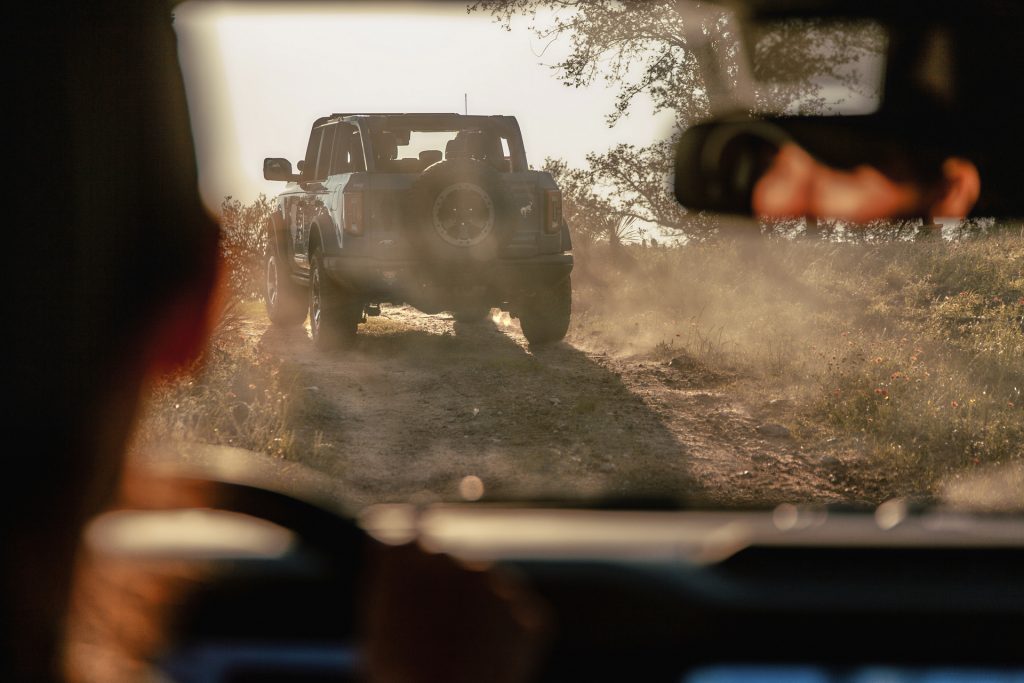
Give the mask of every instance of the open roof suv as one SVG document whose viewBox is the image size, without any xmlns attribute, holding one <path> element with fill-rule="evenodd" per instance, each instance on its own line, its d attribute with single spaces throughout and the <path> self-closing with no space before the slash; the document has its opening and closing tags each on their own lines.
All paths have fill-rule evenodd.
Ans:
<svg viewBox="0 0 1024 683">
<path fill-rule="evenodd" d="M 264 161 L 264 178 L 289 182 L 277 199 L 271 220 L 266 263 L 266 306 L 272 323 L 297 326 L 309 312 L 313 341 L 319 349 L 332 349 L 354 339 L 359 322 L 380 312 L 380 303 L 408 304 L 428 313 L 451 311 L 458 322 L 483 320 L 492 308 L 501 308 L 520 320 L 523 333 L 532 345 L 564 339 L 571 315 L 571 239 L 561 211 L 561 194 L 551 175 L 528 167 L 519 125 L 514 117 L 447 114 L 333 114 L 314 121 L 306 153 L 295 174 L 287 159 L 269 158 Z"/>
</svg>

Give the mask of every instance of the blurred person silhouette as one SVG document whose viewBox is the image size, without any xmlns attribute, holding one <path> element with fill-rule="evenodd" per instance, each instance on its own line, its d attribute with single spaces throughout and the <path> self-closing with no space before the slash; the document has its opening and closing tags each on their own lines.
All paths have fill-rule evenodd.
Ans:
<svg viewBox="0 0 1024 683">
<path fill-rule="evenodd" d="M 8 64 L 22 63 L 30 55 L 30 68 L 11 68 L 5 75 L 12 161 L 17 164 L 10 226 L 18 225 L 17 238 L 8 243 L 8 262 L 14 262 L 17 296 L 11 297 L 14 345 L 7 362 L 18 398 L 10 421 L 18 447 L 9 464 L 17 475 L 6 477 L 2 527 L 4 555 L 2 570 L 3 657 L 4 680 L 56 680 L 57 662 L 79 535 L 86 521 L 112 501 L 138 400 L 150 376 L 187 364 L 202 348 L 216 275 L 217 227 L 200 203 L 185 101 L 175 61 L 168 9 L 159 3 L 103 2 L 34 10 L 21 6 L 8 23 Z"/>
<path fill-rule="evenodd" d="M 156 479 L 135 489 L 124 478 L 125 452 L 140 401 L 153 379 L 189 367 L 202 350 L 214 316 L 218 275 L 218 226 L 200 202 L 194 152 L 169 5 L 105 0 L 54 7 L 17 7 L 5 23 L 7 63 L 25 65 L 5 71 L 10 157 L 16 177 L 10 194 L 8 261 L 14 265 L 7 315 L 13 326 L 7 365 L 11 376 L 10 440 L 0 530 L 4 558 L 0 570 L 0 612 L 3 626 L 0 681 L 57 681 L 69 678 L 61 663 L 73 589 L 83 527 L 92 517 L 115 503 L 123 490 L 136 499 L 177 498 Z M 529 602 L 492 575 L 465 570 L 449 559 L 402 546 L 373 552 L 365 621 L 371 680 L 521 680 L 535 650 Z M 144 614 L 152 622 L 135 624 L 122 652 L 143 657 L 169 622 L 165 609 L 174 608 L 174 592 L 153 591 L 153 599 L 164 603 Z M 469 653 L 456 638 L 471 630 L 483 647 Z M 417 598 L 426 592 L 433 600 L 465 606 L 462 611 L 429 609 L 435 605 Z M 488 674 L 511 659 L 502 677 Z"/>
</svg>

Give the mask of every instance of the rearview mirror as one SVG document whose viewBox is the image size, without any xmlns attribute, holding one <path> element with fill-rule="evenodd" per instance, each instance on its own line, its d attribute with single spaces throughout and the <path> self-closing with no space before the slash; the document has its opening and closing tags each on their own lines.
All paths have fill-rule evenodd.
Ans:
<svg viewBox="0 0 1024 683">
<path fill-rule="evenodd" d="M 391 129 L 391 133 L 395 136 L 397 146 L 406 146 L 410 144 L 411 136 L 411 129 Z"/>
<path fill-rule="evenodd" d="M 283 158 L 265 158 L 263 165 L 263 175 L 266 180 L 275 181 L 294 181 L 298 180 L 298 175 L 293 173 L 291 162 Z"/>
<path fill-rule="evenodd" d="M 768 168 L 778 150 L 789 138 L 783 130 L 766 121 L 738 120 L 704 123 L 691 127 L 680 137 L 676 152 L 674 185 L 675 195 L 680 204 L 691 209 L 747 215 L 752 211 L 751 200 L 755 184 Z"/>
<path fill-rule="evenodd" d="M 982 193 L 979 166 L 983 168 L 987 156 L 982 151 L 949 144 L 949 136 L 934 133 L 953 126 L 951 119 L 911 112 L 834 117 L 788 116 L 767 118 L 729 117 L 704 122 L 687 129 L 678 140 L 675 162 L 674 191 L 678 202 L 688 209 L 771 218 L 815 217 L 864 223 L 881 218 L 964 218 L 980 207 L 989 216 L 1013 216 L 1022 208 L 1021 200 L 995 202 L 998 174 L 990 174 L 988 198 Z"/>
</svg>

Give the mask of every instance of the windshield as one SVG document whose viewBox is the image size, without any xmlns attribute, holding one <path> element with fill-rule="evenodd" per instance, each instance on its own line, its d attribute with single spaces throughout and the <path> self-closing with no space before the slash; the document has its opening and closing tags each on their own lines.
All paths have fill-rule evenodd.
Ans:
<svg viewBox="0 0 1024 683">
<path fill-rule="evenodd" d="M 879 107 L 889 35 L 879 22 L 778 19 L 744 34 L 735 14 L 706 3 L 539 2 L 274 4 L 190 2 L 175 6 L 174 19 L 197 148 L 202 195 L 221 219 L 228 302 L 198 374 L 162 385 L 151 400 L 133 447 L 138 457 L 199 461 L 212 445 L 238 448 L 276 464 L 284 480 L 308 469 L 331 481 L 331 495 L 353 512 L 375 503 L 495 500 L 649 506 L 877 505 L 888 501 L 1019 511 L 1024 468 L 1024 240 L 1019 225 L 982 216 L 859 221 L 780 214 L 754 219 L 682 208 L 671 191 L 676 145 L 683 133 L 713 115 L 756 112 L 789 115 L 865 115 Z M 360 126 L 352 117 L 313 127 L 338 111 L 350 116 L 388 112 L 514 117 L 518 129 L 473 126 L 403 127 L 398 119 Z M 358 134 L 382 166 L 353 162 Z"/>
</svg>

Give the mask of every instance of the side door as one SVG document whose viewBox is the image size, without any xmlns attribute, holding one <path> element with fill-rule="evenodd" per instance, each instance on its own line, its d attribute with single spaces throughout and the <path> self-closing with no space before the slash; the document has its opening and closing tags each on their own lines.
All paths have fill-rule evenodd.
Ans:
<svg viewBox="0 0 1024 683">
<path fill-rule="evenodd" d="M 354 174 L 365 172 L 364 156 L 359 130 L 355 125 L 339 123 L 334 139 L 334 147 L 329 175 L 326 182 L 327 188 L 326 207 L 338 231 L 339 245 L 344 249 L 346 236 L 343 230 L 345 218 L 344 213 L 345 208 L 343 194 Z"/>
<path fill-rule="evenodd" d="M 324 202 L 327 192 L 325 183 L 330 165 L 335 133 L 337 126 L 334 122 L 316 127 L 312 132 L 307 151 L 300 170 L 299 186 L 302 191 L 296 195 L 291 207 L 286 207 L 288 218 L 293 257 L 296 265 L 303 270 L 309 270 L 309 232 L 314 219 L 321 213 L 325 211 Z"/>
</svg>

